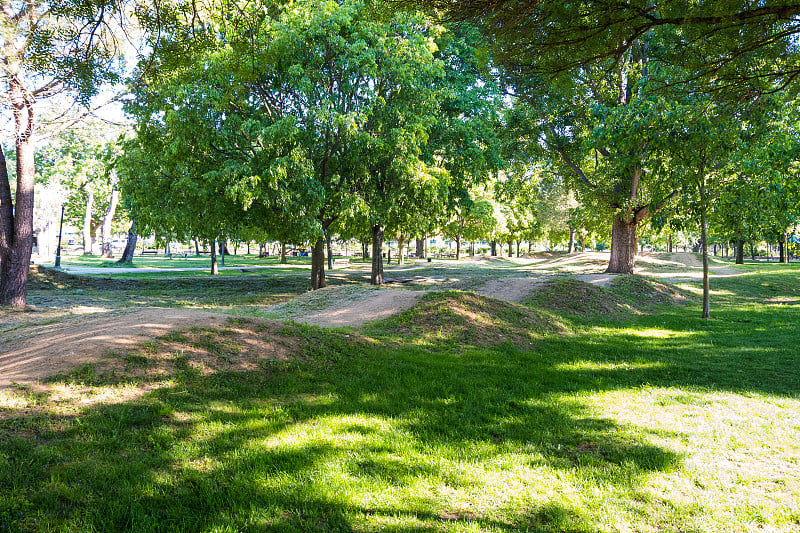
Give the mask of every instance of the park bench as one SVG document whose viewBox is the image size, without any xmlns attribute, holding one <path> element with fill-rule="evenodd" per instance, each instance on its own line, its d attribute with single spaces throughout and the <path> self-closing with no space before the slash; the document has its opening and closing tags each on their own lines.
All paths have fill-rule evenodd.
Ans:
<svg viewBox="0 0 800 533">
<path fill-rule="evenodd" d="M 349 258 L 335 258 L 333 262 L 333 269 L 345 267 L 349 265 Z"/>
<path fill-rule="evenodd" d="M 158 251 L 154 250 L 143 250 L 141 253 L 141 255 L 154 255 L 158 254 Z"/>
<path fill-rule="evenodd" d="M 183 256 L 184 259 L 187 259 L 188 255 L 188 253 L 171 253 L 167 254 L 169 259 L 173 259 L 173 256 L 179 256 L 177 257 Z"/>
</svg>

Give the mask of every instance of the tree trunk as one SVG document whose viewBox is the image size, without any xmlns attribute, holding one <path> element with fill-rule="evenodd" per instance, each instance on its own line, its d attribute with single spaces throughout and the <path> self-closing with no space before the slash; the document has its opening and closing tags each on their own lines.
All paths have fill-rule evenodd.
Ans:
<svg viewBox="0 0 800 533">
<path fill-rule="evenodd" d="M 34 177 L 34 148 L 30 138 L 33 130 L 33 112 L 31 107 L 12 101 L 14 111 L 17 136 L 16 145 L 16 175 L 17 179 L 16 198 L 16 206 L 12 201 L 5 154 L 0 146 L 0 306 L 10 306 L 16 308 L 24 308 L 26 304 L 28 275 L 33 239 Z"/>
<path fill-rule="evenodd" d="M 372 261 L 370 283 L 373 285 L 381 285 L 385 284 L 383 268 L 382 248 L 384 236 L 384 228 L 377 224 L 372 226 Z"/>
<path fill-rule="evenodd" d="M 572 254 L 574 252 L 575 240 L 575 231 L 571 226 L 570 229 L 570 233 L 568 247 L 568 254 Z"/>
<path fill-rule="evenodd" d="M 259 243 L 259 253 L 258 258 L 263 258 L 267 257 L 267 247 L 266 243 Z"/>
<path fill-rule="evenodd" d="M 520 241 L 516 241 L 516 255 L 518 259 L 520 256 Z"/>
<path fill-rule="evenodd" d="M 219 269 L 217 261 L 217 253 L 216 242 L 210 242 L 211 254 L 211 275 L 213 276 L 219 274 Z"/>
<path fill-rule="evenodd" d="M 327 258 L 328 270 L 332 271 L 333 269 L 332 242 L 331 236 L 326 236 Z"/>
<path fill-rule="evenodd" d="M 370 254 L 369 243 L 365 242 L 361 242 L 362 250 L 362 259 L 366 259 L 370 258 Z"/>
<path fill-rule="evenodd" d="M 122 256 L 118 262 L 118 263 L 129 264 L 133 262 L 133 258 L 136 246 L 137 239 L 136 226 L 136 219 L 134 218 L 130 227 L 125 248 L 123 251 Z"/>
<path fill-rule="evenodd" d="M 710 301 L 709 278 L 708 243 L 707 230 L 706 212 L 708 203 L 706 199 L 705 188 L 705 181 L 703 177 L 700 184 L 701 192 L 701 243 L 703 274 L 703 306 L 701 318 L 710 318 Z"/>
<path fill-rule="evenodd" d="M 618 216 L 613 219 L 611 249 L 611 254 L 608 267 L 605 272 L 610 273 L 632 274 L 634 269 L 637 246 L 636 230 L 637 222 L 627 222 Z"/>
<path fill-rule="evenodd" d="M 326 287 L 325 270 L 324 261 L 325 263 L 325 237 L 319 236 L 316 240 L 312 250 L 311 279 L 311 286 L 312 290 L 317 290 Z"/>
<path fill-rule="evenodd" d="M 743 239 L 736 240 L 735 259 L 735 264 L 744 264 L 744 246 L 745 244 Z"/>
<path fill-rule="evenodd" d="M 779 263 L 788 263 L 787 259 L 787 255 L 786 251 L 788 247 L 786 246 L 788 238 L 788 234 L 784 233 L 782 241 L 779 244 Z"/>
<path fill-rule="evenodd" d="M 404 265 L 404 247 L 406 243 L 406 238 L 403 234 L 397 237 L 398 243 L 398 254 L 397 265 Z"/>
<path fill-rule="evenodd" d="M 456 238 L 456 260 L 460 260 L 461 248 L 461 240 L 460 236 Z"/>
<path fill-rule="evenodd" d="M 584 234 L 579 234 L 578 238 L 581 252 L 585 252 L 585 241 L 583 235 Z"/>
<path fill-rule="evenodd" d="M 104 258 L 113 258 L 113 255 L 111 247 L 112 233 L 112 223 L 119 199 L 119 191 L 115 189 L 112 190 L 108 208 L 103 219 L 101 230 L 101 256 Z"/>
<path fill-rule="evenodd" d="M 670 234 L 668 236 L 668 252 L 671 253 L 673 252 L 673 236 L 674 235 Z"/>
<path fill-rule="evenodd" d="M 87 193 L 87 200 L 85 206 L 82 234 L 83 244 L 83 254 L 88 255 L 92 254 L 92 242 L 93 242 L 91 226 L 94 194 L 90 187 Z"/>
<path fill-rule="evenodd" d="M 286 264 L 288 263 L 286 253 L 286 243 L 281 241 L 280 246 L 281 246 L 280 253 L 280 263 L 282 264 Z"/>
<path fill-rule="evenodd" d="M 416 250 L 415 254 L 417 258 L 425 258 L 425 239 L 423 238 L 417 238 L 416 241 Z"/>
<path fill-rule="evenodd" d="M 508 241 L 508 257 L 511 258 L 513 257 L 513 243 L 512 241 Z"/>
<path fill-rule="evenodd" d="M 196 237 L 192 240 L 194 240 L 195 250 L 195 254 L 196 256 L 200 256 L 200 252 L 198 239 Z"/>
</svg>

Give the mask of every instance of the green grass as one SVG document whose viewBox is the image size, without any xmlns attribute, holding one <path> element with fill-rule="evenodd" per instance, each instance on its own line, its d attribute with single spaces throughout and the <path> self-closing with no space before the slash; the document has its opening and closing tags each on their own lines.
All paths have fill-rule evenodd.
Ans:
<svg viewBox="0 0 800 533">
<path fill-rule="evenodd" d="M 521 307 L 454 291 L 430 295 L 417 307 L 360 331 L 277 325 L 237 318 L 219 330 L 192 329 L 171 333 L 117 359 L 112 369 L 87 366 L 63 377 L 46 392 L 19 387 L 0 394 L 0 531 L 571 531 L 797 531 L 800 526 L 800 328 L 800 268 L 775 265 L 744 265 L 741 276 L 712 280 L 712 320 L 700 320 L 694 285 L 686 284 L 678 306 L 666 298 L 638 306 L 656 287 L 638 278 L 624 279 L 592 297 L 612 296 L 623 311 L 604 318 L 595 298 L 580 308 L 581 293 L 555 291 Z"/>
</svg>

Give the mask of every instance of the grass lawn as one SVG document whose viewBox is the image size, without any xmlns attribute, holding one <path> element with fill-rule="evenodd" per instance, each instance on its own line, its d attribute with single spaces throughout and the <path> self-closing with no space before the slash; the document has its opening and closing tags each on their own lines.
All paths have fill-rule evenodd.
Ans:
<svg viewBox="0 0 800 533">
<path fill-rule="evenodd" d="M 800 523 L 800 265 L 745 265 L 736 269 L 743 275 L 713 280 L 712 321 L 698 318 L 697 285 L 685 285 L 683 304 L 669 304 L 639 278 L 624 279 L 605 290 L 557 281 L 552 291 L 519 306 L 451 290 L 428 294 L 417 307 L 359 330 L 330 330 L 233 318 L 223 330 L 185 329 L 112 357 L 112 366 L 85 367 L 58 378 L 46 389 L 18 387 L 0 393 L 0 531 L 552 531 L 585 532 L 604 531 L 799 531 Z M 165 283 L 149 290 L 189 298 L 191 278 L 170 289 Z M 216 301 L 226 305 L 238 296 L 232 284 Z"/>
</svg>

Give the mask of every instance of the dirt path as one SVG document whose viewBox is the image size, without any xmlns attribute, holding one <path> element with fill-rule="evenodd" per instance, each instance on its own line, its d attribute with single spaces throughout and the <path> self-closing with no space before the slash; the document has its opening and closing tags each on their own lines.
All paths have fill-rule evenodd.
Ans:
<svg viewBox="0 0 800 533">
<path fill-rule="evenodd" d="M 119 310 L 91 315 L 77 315 L 48 324 L 35 325 L 5 334 L 0 342 L 0 387 L 5 387 L 13 383 L 34 383 L 47 377 L 105 357 L 111 351 L 123 352 L 128 348 L 164 334 L 173 329 L 195 326 L 218 326 L 223 324 L 228 316 L 189 309 L 140 308 L 135 310 Z"/>
<path fill-rule="evenodd" d="M 383 319 L 396 313 L 412 307 L 422 295 L 422 291 L 416 291 L 397 289 L 382 289 L 371 291 L 363 300 L 348 301 L 340 305 L 334 305 L 321 310 L 309 312 L 305 317 L 296 319 L 296 321 L 312 325 L 328 327 L 358 326 L 368 321 Z"/>
</svg>

